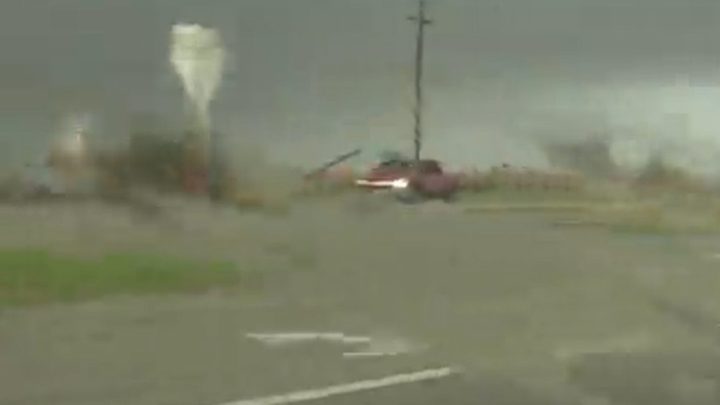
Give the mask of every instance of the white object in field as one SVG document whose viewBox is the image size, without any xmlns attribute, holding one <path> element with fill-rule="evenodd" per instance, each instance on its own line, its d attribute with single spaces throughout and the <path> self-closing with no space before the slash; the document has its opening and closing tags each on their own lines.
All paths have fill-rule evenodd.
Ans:
<svg viewBox="0 0 720 405">
<path fill-rule="evenodd" d="M 89 118 L 85 116 L 73 116 L 68 119 L 58 146 L 60 152 L 67 156 L 81 161 L 87 154 L 86 134 L 88 132 L 90 123 Z"/>
<path fill-rule="evenodd" d="M 186 96 L 191 103 L 198 128 L 205 136 L 209 136 L 210 128 L 209 106 L 221 82 L 225 60 L 225 53 L 218 30 L 194 24 L 177 24 L 172 27 L 170 60 L 175 71 L 181 80 Z"/>
<path fill-rule="evenodd" d="M 431 369 L 410 373 L 394 375 L 374 380 L 365 380 L 323 388 L 296 392 L 261 398 L 230 402 L 220 405 L 282 405 L 323 399 L 339 395 L 343 395 L 398 385 L 445 378 L 450 376 L 459 372 L 459 370 L 448 367 L 443 368 Z"/>
<path fill-rule="evenodd" d="M 87 162 L 88 152 L 86 134 L 89 128 L 89 118 L 75 115 L 68 118 L 65 123 L 58 138 L 51 147 L 49 159 L 50 166 L 66 174 L 75 174 L 84 169 Z"/>
<path fill-rule="evenodd" d="M 59 183 L 66 192 L 90 191 L 93 186 L 93 172 L 87 142 L 87 134 L 90 128 L 91 121 L 89 115 L 71 115 L 65 122 L 58 140 L 51 147 L 48 164 L 53 171 L 53 176 L 58 176 Z"/>
</svg>

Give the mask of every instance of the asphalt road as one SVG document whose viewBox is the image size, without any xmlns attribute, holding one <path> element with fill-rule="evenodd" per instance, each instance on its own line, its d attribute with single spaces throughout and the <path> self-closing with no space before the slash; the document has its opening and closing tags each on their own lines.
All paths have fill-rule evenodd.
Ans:
<svg viewBox="0 0 720 405">
<path fill-rule="evenodd" d="M 718 263 L 713 257 L 718 239 L 617 234 L 595 229 L 552 227 L 555 218 L 537 214 L 467 214 L 459 206 L 431 205 L 410 208 L 363 202 L 343 203 L 302 207 L 290 215 L 276 217 L 246 216 L 185 207 L 182 215 L 153 223 L 106 215 L 100 208 L 78 211 L 68 208 L 57 216 L 0 211 L 6 225 L 1 242 L 5 245 L 40 243 L 76 251 L 150 246 L 192 254 L 231 257 L 243 265 L 267 269 L 266 281 L 252 289 L 195 296 L 120 297 L 82 304 L 6 311 L 0 314 L 0 403 L 10 405 L 115 405 L 216 405 L 374 379 L 433 368 L 458 367 L 463 372 L 435 380 L 370 389 L 308 402 L 322 404 L 676 404 L 716 404 L 720 370 L 713 358 L 718 337 L 713 322 L 720 310 L 714 291 Z M 338 332 L 382 342 L 372 347 L 326 341 L 301 342 L 273 345 L 252 338 L 249 333 Z M 349 351 L 398 351 L 392 356 L 348 357 Z M 6 231 L 26 224 L 40 217 L 33 234 Z"/>
</svg>

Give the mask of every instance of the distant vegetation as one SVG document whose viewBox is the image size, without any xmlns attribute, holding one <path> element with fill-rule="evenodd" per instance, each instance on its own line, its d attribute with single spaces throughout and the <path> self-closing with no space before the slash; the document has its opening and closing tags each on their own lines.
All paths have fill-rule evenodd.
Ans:
<svg viewBox="0 0 720 405">
<path fill-rule="evenodd" d="M 584 213 L 583 221 L 607 225 L 617 229 L 650 231 L 657 230 L 720 230 L 720 190 L 707 181 L 656 157 L 640 170 L 627 171 L 614 164 L 607 144 L 601 136 L 577 142 L 556 142 L 542 146 L 553 168 L 543 169 L 507 164 L 459 173 L 462 192 L 459 201 L 475 206 L 469 210 L 519 211 L 526 210 Z M 203 196 L 209 191 L 208 185 L 210 171 L 206 160 L 207 150 L 198 141 L 198 136 L 191 133 L 180 134 L 153 130 L 133 133 L 127 147 L 110 150 L 89 150 L 89 155 L 79 161 L 76 156 L 50 153 L 49 165 L 71 183 L 79 171 L 90 173 L 93 183 L 88 198 L 108 198 L 114 202 L 136 202 L 145 198 L 138 190 L 151 190 L 161 194 L 192 194 Z M 308 179 L 302 170 L 271 164 L 248 153 L 232 157 L 224 149 L 215 172 L 219 181 L 215 184 L 218 200 L 246 211 L 286 214 L 300 200 L 330 199 L 346 193 L 363 193 L 354 186 L 354 180 L 364 174 L 343 163 Z M 18 174 L 8 173 L 0 178 L 0 200 L 20 202 L 47 195 Z M 152 206 L 152 201 L 141 201 L 146 206 Z"/>
</svg>

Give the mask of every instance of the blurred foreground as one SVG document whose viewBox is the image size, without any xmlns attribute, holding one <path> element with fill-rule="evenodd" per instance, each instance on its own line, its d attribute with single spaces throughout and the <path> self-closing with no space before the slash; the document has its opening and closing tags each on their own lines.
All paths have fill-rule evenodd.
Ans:
<svg viewBox="0 0 720 405">
<path fill-rule="evenodd" d="M 165 200 L 161 214 L 150 217 L 90 201 L 1 207 L 3 248 L 35 247 L 49 249 L 62 256 L 99 257 L 117 251 L 233 263 L 260 276 L 244 287 L 242 279 L 200 295 L 116 295 L 79 304 L 1 310 L 0 327 L 3 355 L 0 361 L 0 402 L 7 404 L 216 404 L 442 366 L 462 367 L 463 375 L 448 380 L 322 400 L 326 403 L 416 403 L 563 404 L 717 404 L 720 373 L 716 359 L 720 313 L 717 236 L 706 234 L 614 232 L 605 228 L 557 227 L 576 215 L 578 211 L 506 212 L 474 209 L 492 200 L 404 206 L 378 196 L 350 195 L 298 202 L 282 214 L 248 213 L 199 201 Z M 254 332 L 335 331 L 399 342 L 410 341 L 415 349 L 395 355 L 363 358 L 344 357 L 340 347 L 320 343 L 296 346 L 265 346 L 247 337 Z M 550 195 L 527 197 L 533 203 Z"/>
</svg>

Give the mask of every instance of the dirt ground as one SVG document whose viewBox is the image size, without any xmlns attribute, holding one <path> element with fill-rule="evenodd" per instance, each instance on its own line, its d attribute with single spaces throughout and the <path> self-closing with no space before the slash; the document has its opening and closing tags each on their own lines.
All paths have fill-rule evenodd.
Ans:
<svg viewBox="0 0 720 405">
<path fill-rule="evenodd" d="M 563 214 L 468 212 L 463 203 L 402 206 L 380 199 L 341 198 L 298 205 L 286 213 L 242 213 L 201 203 L 167 202 L 164 212 L 149 214 L 91 204 L 1 208 L 0 213 L 0 247 L 41 246 L 82 255 L 121 250 L 144 250 L 198 257 L 227 258 L 263 274 L 262 282 L 229 291 L 183 296 L 119 297 L 80 304 L 6 310 L 0 314 L 0 404 L 62 405 L 66 404 L 213 405 L 436 367 L 457 367 L 463 372 L 445 380 L 330 398 L 316 402 L 331 404 L 389 403 L 396 404 L 716 404 L 720 399 L 720 364 L 718 357 L 720 306 L 720 238 L 715 236 L 645 235 L 553 225 Z M 276 347 L 252 339 L 246 334 L 295 331 L 340 332 L 402 343 L 400 354 L 382 357 L 347 357 L 342 346 L 320 342 Z"/>
</svg>

